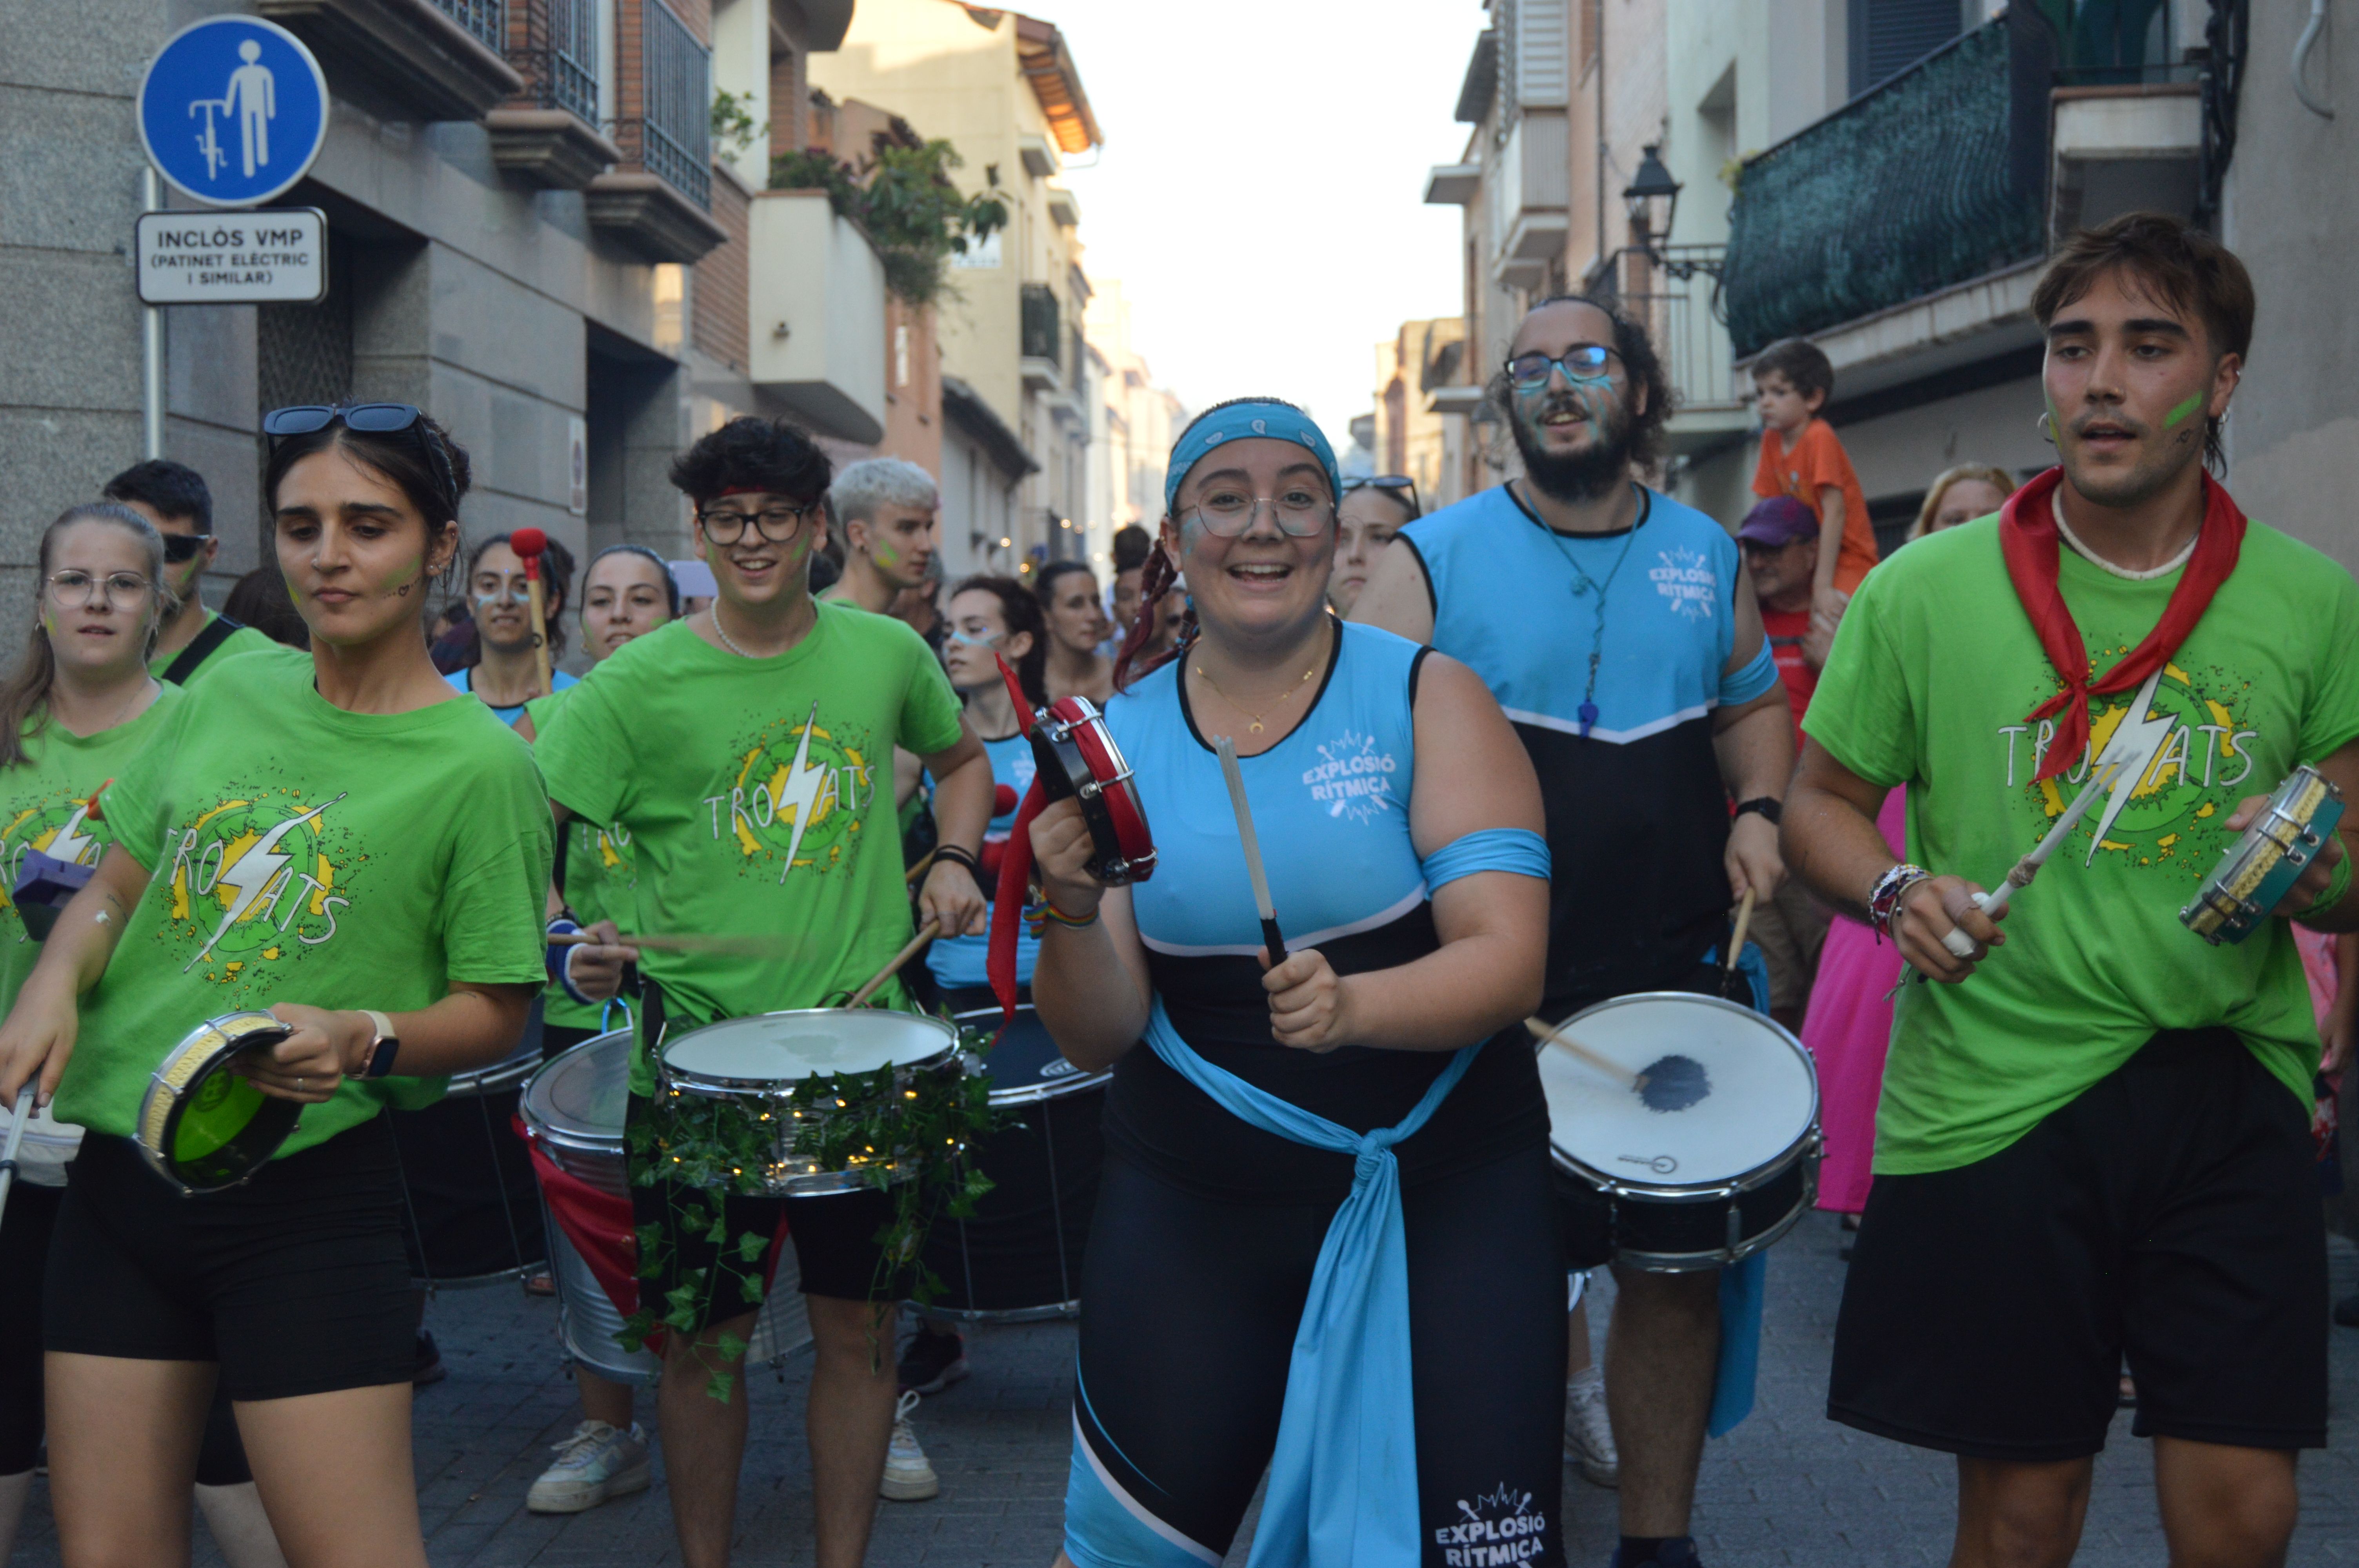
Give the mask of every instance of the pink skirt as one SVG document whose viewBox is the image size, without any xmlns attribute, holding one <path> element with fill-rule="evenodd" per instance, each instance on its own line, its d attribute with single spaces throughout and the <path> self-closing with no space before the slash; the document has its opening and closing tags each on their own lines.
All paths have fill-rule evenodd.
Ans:
<svg viewBox="0 0 2359 1568">
<path fill-rule="evenodd" d="M 1894 1012 L 1886 996 L 1899 978 L 1903 961 L 1895 945 L 1881 941 L 1869 926 L 1839 915 L 1828 935 L 1800 1035 L 1813 1057 L 1818 1071 L 1824 1152 L 1820 1173 L 1819 1208 L 1854 1215 L 1863 1210 L 1871 1183 L 1875 1117 Z M 1887 795 L 1876 822 L 1895 856 L 1902 855 L 1905 832 L 1905 792 L 1897 788 Z"/>
</svg>

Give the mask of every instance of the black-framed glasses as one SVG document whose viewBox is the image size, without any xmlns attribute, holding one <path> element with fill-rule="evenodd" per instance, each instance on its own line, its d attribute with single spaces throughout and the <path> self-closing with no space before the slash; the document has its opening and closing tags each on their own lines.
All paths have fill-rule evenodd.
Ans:
<svg viewBox="0 0 2359 1568">
<path fill-rule="evenodd" d="M 1569 382 L 1595 380 L 1605 374 L 1616 351 L 1603 345 L 1587 343 L 1572 345 L 1560 356 L 1551 356 L 1536 351 L 1516 355 L 1506 362 L 1504 368 L 1510 384 L 1518 389 L 1531 390 L 1547 384 L 1553 370 L 1561 369 Z"/>
<path fill-rule="evenodd" d="M 698 511 L 697 519 L 711 542 L 723 546 L 737 544 L 744 537 L 749 523 L 762 539 L 773 543 L 785 543 L 792 539 L 805 522 L 824 506 L 821 499 L 800 504 L 776 502 L 751 512 L 730 508 L 709 508 Z"/>
<path fill-rule="evenodd" d="M 210 535 L 193 535 L 166 534 L 162 536 L 165 558 L 168 563 L 182 564 L 194 558 L 211 539 Z"/>
<path fill-rule="evenodd" d="M 1343 486 L 1343 493 L 1345 498 L 1362 489 L 1375 489 L 1386 493 L 1397 501 L 1403 501 L 1413 514 L 1421 515 L 1422 511 L 1414 478 L 1405 475 L 1383 475 L 1348 480 Z"/>
<path fill-rule="evenodd" d="M 338 422 L 352 431 L 373 434 L 409 433 L 435 475 L 449 512 L 455 517 L 457 511 L 456 485 L 450 462 L 441 444 L 426 427 L 422 411 L 415 406 L 399 403 L 291 406 L 269 411 L 263 416 L 262 428 L 274 451 L 279 440 L 321 431 Z"/>
<path fill-rule="evenodd" d="M 79 569 L 70 568 L 52 573 L 46 581 L 51 597 L 61 609 L 82 609 L 102 600 L 108 609 L 119 603 L 127 608 L 142 604 L 154 589 L 148 579 L 128 572 L 116 572 L 99 577 Z"/>
</svg>

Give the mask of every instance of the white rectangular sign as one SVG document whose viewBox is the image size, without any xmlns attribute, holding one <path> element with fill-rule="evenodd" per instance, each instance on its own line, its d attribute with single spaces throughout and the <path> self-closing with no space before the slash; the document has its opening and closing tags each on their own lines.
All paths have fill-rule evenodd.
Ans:
<svg viewBox="0 0 2359 1568">
<path fill-rule="evenodd" d="M 135 246 L 139 299 L 150 305 L 280 302 L 310 303 L 323 298 L 327 288 L 325 214 L 316 208 L 239 211 L 154 211 L 136 219 Z"/>
</svg>

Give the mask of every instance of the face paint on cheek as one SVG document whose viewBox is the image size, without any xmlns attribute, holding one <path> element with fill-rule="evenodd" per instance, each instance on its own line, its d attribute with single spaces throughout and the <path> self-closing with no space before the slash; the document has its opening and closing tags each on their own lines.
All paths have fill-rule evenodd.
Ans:
<svg viewBox="0 0 2359 1568">
<path fill-rule="evenodd" d="M 900 557 L 889 545 L 879 542 L 872 546 L 872 558 L 878 567 L 889 568 L 897 565 Z"/>
<path fill-rule="evenodd" d="M 2178 426 L 2205 403 L 2205 395 L 2199 391 L 2171 409 L 2166 416 L 2163 427 L 2168 430 Z"/>
<path fill-rule="evenodd" d="M 1180 520 L 1180 555 L 1184 560 L 1196 555 L 1208 532 L 1198 513 L 1192 511 Z"/>
</svg>

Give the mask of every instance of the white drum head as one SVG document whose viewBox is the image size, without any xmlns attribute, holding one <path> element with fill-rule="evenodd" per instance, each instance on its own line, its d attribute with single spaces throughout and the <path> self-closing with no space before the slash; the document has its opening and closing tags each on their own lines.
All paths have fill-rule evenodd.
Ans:
<svg viewBox="0 0 2359 1568">
<path fill-rule="evenodd" d="M 1655 1186 L 1709 1185 L 1734 1179 L 1776 1160 L 1801 1141 L 1817 1117 L 1816 1078 L 1806 1053 L 1783 1028 L 1752 1010 L 1703 995 L 1658 992 L 1611 1000 L 1573 1017 L 1560 1032 L 1635 1075 L 1649 1075 L 1647 1090 L 1635 1092 L 1570 1053 L 1552 1044 L 1540 1048 L 1538 1065 L 1551 1120 L 1551 1142 L 1559 1154 L 1606 1178 Z"/>
<path fill-rule="evenodd" d="M 940 1021 L 915 1014 L 877 1010 L 810 1010 L 766 1014 L 726 1021 L 685 1033 L 665 1044 L 661 1054 L 665 1067 L 676 1075 L 732 1085 L 790 1084 L 813 1076 L 868 1072 L 881 1067 L 908 1065 L 938 1056 L 956 1044 L 956 1031 Z"/>
</svg>

